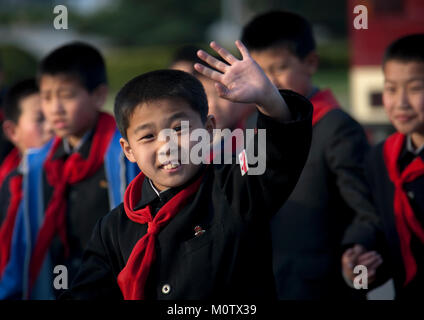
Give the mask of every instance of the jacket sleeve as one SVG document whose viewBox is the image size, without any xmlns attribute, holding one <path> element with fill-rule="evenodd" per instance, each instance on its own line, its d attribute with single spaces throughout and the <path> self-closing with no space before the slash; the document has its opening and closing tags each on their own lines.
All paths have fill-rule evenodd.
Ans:
<svg viewBox="0 0 424 320">
<path fill-rule="evenodd" d="M 220 166 L 215 172 L 218 183 L 228 202 L 233 212 L 248 220 L 259 218 L 263 221 L 268 221 L 277 211 L 285 201 L 293 190 L 303 169 L 309 152 L 312 132 L 312 114 L 313 108 L 309 100 L 298 94 L 287 90 L 280 91 L 291 112 L 291 121 L 282 123 L 258 112 L 257 129 L 253 139 L 254 143 L 248 144 L 246 151 L 249 168 L 246 174 L 242 175 L 240 165 L 234 161 L 231 165 Z M 253 158 L 257 158 L 258 168 L 253 168 L 252 162 Z"/>
<path fill-rule="evenodd" d="M 342 242 L 343 251 L 350 247 L 352 247 L 356 244 L 360 244 L 368 250 L 374 250 L 383 256 L 383 264 L 377 269 L 376 280 L 368 287 L 371 290 L 385 283 L 391 276 L 391 272 L 390 265 L 385 261 L 388 256 L 388 248 L 386 244 L 382 222 L 375 206 L 376 201 L 371 191 L 370 198 L 373 210 L 366 214 L 358 214 L 347 229 Z M 376 147 L 368 153 L 364 162 L 364 171 L 367 185 L 371 190 L 375 190 L 374 180 L 372 178 L 374 174 L 372 169 L 375 164 Z"/>
<path fill-rule="evenodd" d="M 69 289 L 59 296 L 59 300 L 85 300 L 108 299 L 123 299 L 121 292 L 117 284 L 115 276 L 112 269 L 114 264 L 109 254 L 105 243 L 102 235 L 105 231 L 105 220 L 107 215 L 98 221 L 95 227 L 91 238 L 83 255 L 81 266 L 76 276 Z"/>
</svg>

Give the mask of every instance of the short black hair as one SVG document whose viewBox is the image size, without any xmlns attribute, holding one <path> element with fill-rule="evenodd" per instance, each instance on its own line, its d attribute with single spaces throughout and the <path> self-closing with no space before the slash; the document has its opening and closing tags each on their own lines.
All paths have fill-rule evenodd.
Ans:
<svg viewBox="0 0 424 320">
<path fill-rule="evenodd" d="M 116 122 L 122 136 L 127 140 L 127 130 L 129 126 L 129 120 L 134 111 L 141 103 L 145 103 L 163 99 L 180 98 L 187 102 L 193 109 L 199 113 L 203 123 L 205 123 L 208 115 L 208 104 L 206 95 L 203 87 L 200 81 L 195 77 L 185 72 L 177 70 L 165 69 L 167 70 L 157 70 L 140 75 L 127 82 L 120 90 L 115 98 L 114 111 Z"/>
<path fill-rule="evenodd" d="M 297 14 L 285 11 L 271 11 L 261 14 L 255 17 L 243 28 L 242 33 L 241 40 L 250 51 L 258 51 L 276 47 L 282 47 L 287 49 L 291 53 L 301 59 L 305 58 L 308 54 L 316 49 L 316 43 L 313 34 L 312 28 L 309 22 L 304 18 Z"/>
<path fill-rule="evenodd" d="M 35 78 L 30 78 L 28 79 L 22 80 L 14 84 L 7 90 L 3 107 L 4 114 L 5 120 L 10 120 L 17 124 L 22 111 L 21 108 L 21 101 L 25 98 L 33 94 L 39 93 L 38 87 Z"/>
<path fill-rule="evenodd" d="M 107 76 L 105 64 L 103 57 L 99 51 L 94 47 L 88 44 L 81 42 L 72 42 L 56 49 L 44 58 L 39 65 L 37 77 L 39 81 L 43 75 L 53 75 L 51 76 L 62 75 L 76 77 L 80 83 L 88 92 L 92 92 L 94 90 L 100 85 L 107 84 Z"/>
<path fill-rule="evenodd" d="M 404 62 L 424 62 L 424 33 L 417 34 L 411 34 L 400 38 L 390 44 L 386 50 L 383 57 L 383 67 L 387 61 L 392 60 L 398 60 Z"/>
</svg>

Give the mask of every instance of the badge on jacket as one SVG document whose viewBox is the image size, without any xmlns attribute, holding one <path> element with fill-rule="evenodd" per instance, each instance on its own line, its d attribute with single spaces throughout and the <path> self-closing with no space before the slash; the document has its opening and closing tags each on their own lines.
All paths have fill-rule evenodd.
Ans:
<svg viewBox="0 0 424 320">
<path fill-rule="evenodd" d="M 246 155 L 246 152 L 244 148 L 241 153 L 239 155 L 239 160 L 241 172 L 242 176 L 246 174 L 249 168 L 248 167 L 248 163 Z"/>
</svg>

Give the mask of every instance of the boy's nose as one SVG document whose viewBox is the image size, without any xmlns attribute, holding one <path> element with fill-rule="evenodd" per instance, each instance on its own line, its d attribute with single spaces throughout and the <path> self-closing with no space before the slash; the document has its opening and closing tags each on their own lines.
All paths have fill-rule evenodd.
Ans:
<svg viewBox="0 0 424 320">
<path fill-rule="evenodd" d="M 64 113 L 64 109 L 63 104 L 61 100 L 62 99 L 54 98 L 53 98 L 51 102 L 51 110 L 53 114 L 60 114 Z"/>
<path fill-rule="evenodd" d="M 397 107 L 401 108 L 405 108 L 409 106 L 409 101 L 407 91 L 404 89 L 400 89 L 398 92 L 397 96 L 397 100 L 396 103 Z"/>
</svg>

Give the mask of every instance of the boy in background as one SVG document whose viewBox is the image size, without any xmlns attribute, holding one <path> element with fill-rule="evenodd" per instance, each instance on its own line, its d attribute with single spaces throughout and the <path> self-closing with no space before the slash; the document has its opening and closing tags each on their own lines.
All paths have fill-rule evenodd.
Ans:
<svg viewBox="0 0 424 320">
<path fill-rule="evenodd" d="M 366 165 L 366 175 L 370 185 L 377 214 L 366 221 L 359 221 L 350 227 L 343 244 L 352 247 L 345 251 L 342 260 L 344 273 L 351 285 L 357 274 L 352 273 L 358 263 L 367 267 L 368 284 L 374 287 L 387 281 L 390 277 L 394 279 L 395 299 L 414 300 L 421 299 L 424 286 L 424 34 L 415 34 L 403 37 L 393 42 L 386 50 L 383 61 L 384 82 L 383 93 L 383 104 L 388 117 L 397 131 L 372 149 L 367 158 Z"/>
<path fill-rule="evenodd" d="M 242 29 L 242 40 L 251 52 L 252 56 L 279 89 L 290 89 L 308 98 L 314 106 L 313 119 L 313 135 L 309 157 L 296 187 L 287 201 L 271 222 L 271 227 L 273 236 L 274 266 L 279 298 L 293 300 L 362 298 L 360 292 L 347 288 L 340 271 L 340 246 L 343 235 L 348 225 L 356 218 L 366 216 L 373 211 L 363 171 L 363 157 L 369 146 L 364 132 L 360 125 L 339 107 L 338 103 L 330 90 L 323 90 L 314 85 L 312 78 L 318 67 L 318 58 L 315 41 L 311 26 L 307 20 L 297 14 L 281 11 L 272 11 L 256 17 Z"/>
<path fill-rule="evenodd" d="M 4 107 L 3 109 L 4 98 L 6 91 L 6 87 L 4 83 L 5 79 L 5 75 L 2 62 L 0 59 L 0 122 L 1 126 L 4 120 Z M 0 166 L 1 164 L 8 154 L 13 148 L 14 147 L 12 143 L 8 140 L 3 131 L 4 130 L 0 130 Z"/>
<path fill-rule="evenodd" d="M 12 244 L 11 257 L 0 284 L 0 297 L 6 298 L 11 294 L 21 293 L 23 298 L 44 299 L 53 299 L 63 287 L 53 287 L 54 267 L 60 264 L 67 267 L 66 283 L 72 281 L 81 259 L 82 253 L 97 220 L 122 201 L 123 192 L 127 184 L 135 176 L 136 168 L 125 160 L 119 144 L 120 135 L 112 116 L 101 111 L 108 92 L 105 64 L 103 58 L 98 50 L 87 44 L 75 42 L 63 46 L 55 50 L 42 60 L 39 66 L 38 73 L 42 109 L 46 119 L 50 122 L 57 137 L 41 149 L 28 155 L 27 189 L 23 197 L 29 211 L 26 215 L 18 216 L 14 237 L 16 241 Z"/>
<path fill-rule="evenodd" d="M 0 168 L 0 279 L 9 258 L 13 230 L 17 214 L 21 203 L 22 195 L 22 177 L 25 165 L 21 161 L 22 157 L 32 148 L 36 148 L 40 147 L 46 143 L 52 138 L 53 134 L 51 127 L 46 120 L 41 109 L 40 97 L 36 80 L 32 78 L 21 81 L 10 87 L 5 97 L 3 109 L 4 114 L 3 129 L 5 136 L 12 142 L 15 147 L 8 155 L 3 162 Z"/>
</svg>

